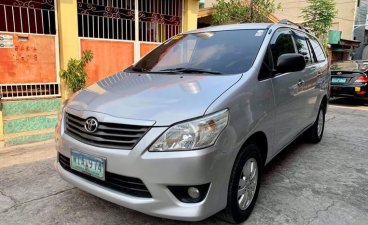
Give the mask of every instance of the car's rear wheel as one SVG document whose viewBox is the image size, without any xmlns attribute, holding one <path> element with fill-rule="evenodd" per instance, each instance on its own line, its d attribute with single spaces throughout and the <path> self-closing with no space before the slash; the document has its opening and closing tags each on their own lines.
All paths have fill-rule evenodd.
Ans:
<svg viewBox="0 0 368 225">
<path fill-rule="evenodd" d="M 222 211 L 221 217 L 228 222 L 233 223 L 239 223 L 245 221 L 250 215 L 255 205 L 258 195 L 263 168 L 263 161 L 260 152 L 259 148 L 254 144 L 250 144 L 243 149 L 239 154 L 235 162 L 230 179 L 228 193 L 228 197 L 227 206 L 223 212 Z"/>
<path fill-rule="evenodd" d="M 322 139 L 324 130 L 325 122 L 325 115 L 326 109 L 324 105 L 321 105 L 318 113 L 317 118 L 313 125 L 307 130 L 306 135 L 307 140 L 312 143 L 319 143 Z"/>
</svg>

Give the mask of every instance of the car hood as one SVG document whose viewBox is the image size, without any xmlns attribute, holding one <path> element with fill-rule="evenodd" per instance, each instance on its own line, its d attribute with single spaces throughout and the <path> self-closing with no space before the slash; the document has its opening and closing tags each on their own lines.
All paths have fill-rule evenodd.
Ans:
<svg viewBox="0 0 368 225">
<path fill-rule="evenodd" d="M 150 121 L 154 121 L 156 126 L 168 126 L 174 123 L 203 115 L 211 103 L 241 78 L 241 74 L 235 75 L 199 75 L 163 74 L 131 73 L 121 72 L 101 80 L 76 94 L 69 101 L 67 107 L 79 111 L 90 111 L 97 112 L 120 118 Z"/>
</svg>

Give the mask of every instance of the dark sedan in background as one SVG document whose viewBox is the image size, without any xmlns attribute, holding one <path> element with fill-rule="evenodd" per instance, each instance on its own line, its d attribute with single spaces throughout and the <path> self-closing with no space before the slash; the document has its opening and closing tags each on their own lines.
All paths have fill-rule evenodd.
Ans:
<svg viewBox="0 0 368 225">
<path fill-rule="evenodd" d="M 331 88 L 330 97 L 351 97 L 366 100 L 368 101 L 368 61 L 346 61 L 334 63 L 331 67 Z"/>
</svg>

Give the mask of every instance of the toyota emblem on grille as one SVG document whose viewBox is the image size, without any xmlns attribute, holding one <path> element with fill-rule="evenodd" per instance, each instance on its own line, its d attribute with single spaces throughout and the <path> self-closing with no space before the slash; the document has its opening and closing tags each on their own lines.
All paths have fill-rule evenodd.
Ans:
<svg viewBox="0 0 368 225">
<path fill-rule="evenodd" d="M 86 126 L 84 126 L 87 131 L 92 133 L 96 131 L 98 127 L 98 123 L 96 119 L 92 118 L 90 118 L 86 120 L 85 125 Z"/>
</svg>

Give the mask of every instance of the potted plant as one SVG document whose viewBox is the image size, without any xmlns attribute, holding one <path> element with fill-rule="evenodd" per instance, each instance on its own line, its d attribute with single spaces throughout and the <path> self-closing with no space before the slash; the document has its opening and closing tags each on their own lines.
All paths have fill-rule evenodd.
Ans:
<svg viewBox="0 0 368 225">
<path fill-rule="evenodd" d="M 93 59 L 93 54 L 91 50 L 87 50 L 83 51 L 81 59 L 75 59 L 71 58 L 68 62 L 67 68 L 66 70 L 62 69 L 60 71 L 60 76 L 65 82 L 65 83 L 70 90 L 74 93 L 80 90 L 85 87 L 87 78 L 87 73 L 85 70 L 86 65 Z"/>
</svg>

